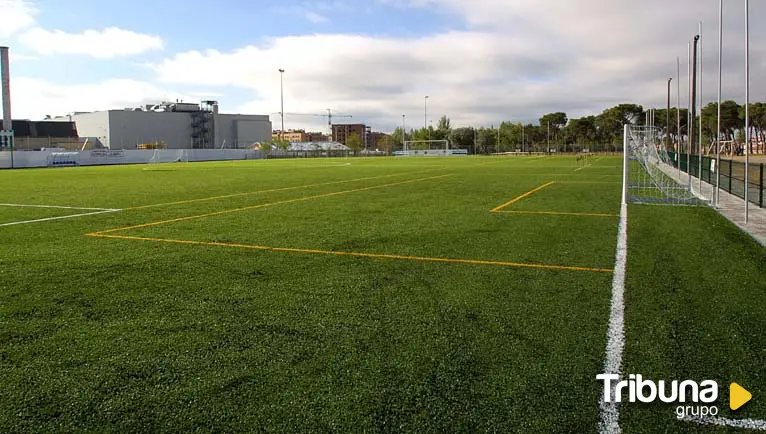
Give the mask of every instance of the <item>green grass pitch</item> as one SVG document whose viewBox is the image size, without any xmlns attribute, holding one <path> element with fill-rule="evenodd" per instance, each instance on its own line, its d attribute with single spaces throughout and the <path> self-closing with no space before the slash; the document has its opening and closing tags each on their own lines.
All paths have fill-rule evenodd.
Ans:
<svg viewBox="0 0 766 434">
<path fill-rule="evenodd" d="M 502 157 L 273 160 L 0 171 L 0 432 L 545 432 L 594 432 L 598 427 L 601 384 L 595 380 L 604 363 L 621 189 L 621 158 L 604 156 L 584 162 L 565 157 Z M 720 390 L 720 416 L 766 420 L 766 252 L 727 221 L 706 207 L 633 206 L 629 208 L 624 371 L 655 378 L 735 381 L 751 390 L 755 399 L 735 413 L 728 410 L 727 390 Z M 659 403 L 622 405 L 620 422 L 625 433 L 676 432 L 737 432 L 678 421 L 672 407 Z M 23 207 L 17 205 L 65 206 L 69 208 Z"/>
</svg>

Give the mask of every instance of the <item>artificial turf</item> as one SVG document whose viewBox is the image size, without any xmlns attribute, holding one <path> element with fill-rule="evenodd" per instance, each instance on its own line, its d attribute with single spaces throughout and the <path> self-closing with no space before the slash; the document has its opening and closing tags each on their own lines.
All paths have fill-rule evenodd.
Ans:
<svg viewBox="0 0 766 434">
<path fill-rule="evenodd" d="M 597 429 L 600 385 L 595 379 L 603 364 L 618 218 L 621 160 L 606 156 L 582 162 L 570 157 L 499 157 L 276 160 L 0 171 L 0 202 L 123 209 L 113 213 L 0 227 L 0 432 L 104 431 L 155 432 L 215 431 L 344 432 L 588 432 Z M 631 207 L 629 247 L 626 366 L 649 374 L 726 373 L 729 349 L 716 347 L 716 356 L 692 339 L 721 320 L 720 337 L 736 329 L 739 319 L 728 316 L 737 310 L 754 327 L 764 328 L 763 253 L 710 210 Z M 627 432 L 666 432 L 666 428 L 691 429 L 668 409 L 638 409 L 623 412 Z M 764 391 L 763 339 L 750 337 L 747 368 L 748 390 Z M 0 223 L 63 215 L 59 209 L 0 207 Z M 713 284 L 730 273 L 724 260 L 709 262 L 698 252 L 711 249 L 737 257 L 745 272 L 730 278 L 736 289 Z M 605 214 L 597 216 L 489 212 L 508 201 L 551 181 L 556 182 L 502 210 Z M 697 291 L 694 269 L 708 278 L 707 289 L 723 291 L 710 306 L 710 294 Z M 685 296 L 666 312 L 655 309 L 675 287 Z M 684 322 L 681 336 L 657 332 L 674 319 Z M 763 406 L 751 405 L 749 414 L 766 416 Z M 541 266 L 589 268 L 594 270 L 547 269 Z M 667 363 L 680 363 L 683 369 L 665 370 Z M 477 262 L 428 262 L 428 258 Z M 353 252 L 364 256 L 339 256 L 331 252 Z M 724 312 L 709 321 L 706 312 Z"/>
</svg>

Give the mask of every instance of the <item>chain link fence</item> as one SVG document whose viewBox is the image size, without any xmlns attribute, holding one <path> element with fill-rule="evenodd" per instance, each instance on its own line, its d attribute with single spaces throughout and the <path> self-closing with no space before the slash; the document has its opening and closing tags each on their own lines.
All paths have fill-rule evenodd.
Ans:
<svg viewBox="0 0 766 434">
<path fill-rule="evenodd" d="M 717 180 L 716 168 L 720 171 L 720 188 L 725 191 L 744 200 L 745 196 L 745 179 L 746 165 L 742 162 L 725 159 L 720 159 L 720 167 L 716 167 L 716 157 L 702 156 L 702 169 L 700 174 L 700 157 L 696 155 L 679 154 L 668 152 L 677 168 L 680 156 L 680 170 L 689 174 L 687 163 L 691 169 L 691 177 L 699 178 L 715 187 Z M 748 201 L 762 208 L 766 203 L 766 187 L 764 183 L 764 163 L 750 163 L 748 170 Z"/>
</svg>

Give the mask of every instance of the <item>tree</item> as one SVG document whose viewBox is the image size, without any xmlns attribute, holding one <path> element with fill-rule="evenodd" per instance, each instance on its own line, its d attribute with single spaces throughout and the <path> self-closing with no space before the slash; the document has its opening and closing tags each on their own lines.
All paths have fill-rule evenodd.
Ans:
<svg viewBox="0 0 766 434">
<path fill-rule="evenodd" d="M 268 155 L 271 151 L 273 148 L 273 143 L 270 141 L 264 141 L 266 142 L 259 143 L 257 147 L 257 149 L 259 149 L 263 152 Z"/>
<path fill-rule="evenodd" d="M 357 155 L 358 151 L 363 148 L 363 142 L 359 134 L 353 131 L 346 139 L 346 144 L 354 153 L 354 155 Z"/>
<path fill-rule="evenodd" d="M 290 141 L 286 139 L 276 138 L 270 141 L 273 148 L 279 149 L 282 150 L 287 150 L 290 146 Z"/>
<path fill-rule="evenodd" d="M 735 131 L 741 128 L 743 124 L 740 118 L 740 112 L 741 106 L 734 101 L 728 100 L 721 103 L 721 131 L 723 135 L 722 140 L 734 140 Z M 703 134 L 712 140 L 715 136 L 717 129 L 718 104 L 715 101 L 702 108 L 702 118 Z"/>
<path fill-rule="evenodd" d="M 616 106 L 605 110 L 597 117 L 597 125 L 602 139 L 612 145 L 615 149 L 622 143 L 623 127 L 626 124 L 644 124 L 644 110 L 642 106 L 634 104 L 620 104 Z"/>
<path fill-rule="evenodd" d="M 462 127 L 451 130 L 448 140 L 450 141 L 450 147 L 460 149 L 468 149 L 470 153 L 475 153 L 474 144 L 474 129 L 469 127 Z"/>
<path fill-rule="evenodd" d="M 376 144 L 376 148 L 386 153 L 386 155 L 391 155 L 395 145 L 400 142 L 395 141 L 391 135 L 386 135 L 381 137 Z"/>
<path fill-rule="evenodd" d="M 749 110 L 749 123 L 751 130 L 751 146 L 749 152 L 753 153 L 752 144 L 760 139 L 762 141 L 765 139 L 764 134 L 764 127 L 766 127 L 766 104 L 760 102 L 758 103 L 752 103 L 748 104 Z M 740 125 L 744 126 L 745 114 L 745 108 L 744 105 L 739 108 L 739 113 Z M 724 106 L 722 102 L 722 110 Z"/>
<path fill-rule="evenodd" d="M 403 130 L 401 127 L 397 127 L 390 136 L 386 136 L 391 139 L 389 140 L 392 146 L 403 147 L 404 138 L 403 135 Z"/>
<path fill-rule="evenodd" d="M 476 152 L 483 154 L 490 154 L 495 152 L 496 137 L 496 133 L 494 129 L 483 128 L 479 128 L 476 132 Z"/>
<path fill-rule="evenodd" d="M 547 128 L 549 122 L 552 130 L 558 130 L 562 128 L 566 125 L 568 121 L 566 113 L 562 112 L 556 112 L 543 115 L 539 120 L 541 127 Z"/>
</svg>

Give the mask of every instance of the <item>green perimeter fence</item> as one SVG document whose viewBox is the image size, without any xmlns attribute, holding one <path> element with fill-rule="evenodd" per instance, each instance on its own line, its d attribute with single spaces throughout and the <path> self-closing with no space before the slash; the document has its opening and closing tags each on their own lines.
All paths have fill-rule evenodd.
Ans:
<svg viewBox="0 0 766 434">
<path fill-rule="evenodd" d="M 720 174 L 720 188 L 740 198 L 745 199 L 745 174 L 746 170 L 745 163 L 731 160 L 721 159 L 719 168 Z M 748 170 L 748 201 L 763 208 L 766 201 L 766 187 L 764 183 L 764 163 L 754 164 L 750 163 Z M 716 185 L 715 157 L 703 156 L 702 161 L 701 179 L 712 185 Z M 687 162 L 687 154 L 680 154 L 680 170 L 688 174 L 687 163 L 691 167 L 691 177 L 700 177 L 699 155 L 690 155 Z M 667 152 L 674 164 L 674 168 L 679 166 L 676 152 Z"/>
</svg>

